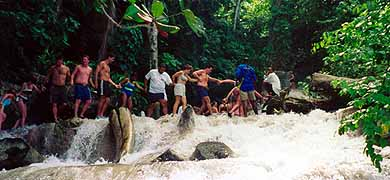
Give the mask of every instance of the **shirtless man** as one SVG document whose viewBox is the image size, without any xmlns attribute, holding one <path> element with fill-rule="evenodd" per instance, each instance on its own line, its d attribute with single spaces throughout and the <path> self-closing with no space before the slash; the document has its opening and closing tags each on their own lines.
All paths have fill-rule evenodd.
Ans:
<svg viewBox="0 0 390 180">
<path fill-rule="evenodd" d="M 52 110 L 55 123 L 56 122 L 58 122 L 58 105 L 65 105 L 67 100 L 65 83 L 66 83 L 67 78 L 71 76 L 69 68 L 63 64 L 63 59 L 62 57 L 58 57 L 55 65 L 52 66 L 49 70 L 47 77 L 48 80 L 51 80 L 50 95 L 50 102 L 52 105 Z"/>
<path fill-rule="evenodd" d="M 74 112 L 74 116 L 78 118 L 78 110 L 81 102 L 84 101 L 85 103 L 80 114 L 80 118 L 84 118 L 84 114 L 88 108 L 92 101 L 91 100 L 91 95 L 90 90 L 88 86 L 89 82 L 91 79 L 92 68 L 90 67 L 89 66 L 89 56 L 85 54 L 82 58 L 82 64 L 77 66 L 76 67 L 72 74 L 70 84 L 75 86 L 74 87 L 75 103 Z"/>
<path fill-rule="evenodd" d="M 110 101 L 110 97 L 112 94 L 112 89 L 110 86 L 112 85 L 117 88 L 121 88 L 119 87 L 121 86 L 113 82 L 110 76 L 110 69 L 109 64 L 113 62 L 115 58 L 113 55 L 109 55 L 106 59 L 101 61 L 98 65 L 95 74 L 95 84 L 97 87 L 98 91 L 98 95 L 100 96 L 98 105 L 97 114 L 97 119 L 103 118 L 107 107 Z"/>
<path fill-rule="evenodd" d="M 193 76 L 198 79 L 196 90 L 202 101 L 202 104 L 200 109 L 199 114 L 201 114 L 208 111 L 210 115 L 212 111 L 212 107 L 210 102 L 210 98 L 208 92 L 208 81 L 216 82 L 217 84 L 226 83 L 234 83 L 234 81 L 232 80 L 221 80 L 214 78 L 210 77 L 209 75 L 212 71 L 213 70 L 213 66 L 212 65 L 208 65 L 204 68 L 206 69 L 203 69 L 193 72 Z"/>
</svg>

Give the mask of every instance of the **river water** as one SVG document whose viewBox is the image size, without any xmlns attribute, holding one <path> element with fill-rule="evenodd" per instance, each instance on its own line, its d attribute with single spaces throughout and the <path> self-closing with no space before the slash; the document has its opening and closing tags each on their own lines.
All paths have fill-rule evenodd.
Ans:
<svg viewBox="0 0 390 180">
<path fill-rule="evenodd" d="M 184 136 L 179 136 L 176 125 L 177 118 L 168 118 L 155 121 L 149 118 L 141 117 L 133 117 L 136 133 L 136 141 L 135 152 L 122 158 L 119 164 L 111 164 L 102 159 L 92 164 L 86 164 L 78 151 L 83 151 L 84 156 L 94 148 L 93 144 L 98 140 L 97 135 L 109 122 L 89 120 L 80 127 L 84 131 L 79 131 L 72 146 L 68 151 L 66 159 L 59 159 L 55 157 L 50 157 L 43 163 L 33 164 L 28 167 L 20 168 L 13 170 L 0 172 L 0 179 L 139 179 L 250 179 L 285 180 L 390 180 L 390 161 L 387 157 L 382 163 L 383 172 L 379 173 L 372 165 L 369 158 L 363 154 L 364 138 L 346 135 L 340 136 L 336 132 L 339 124 L 334 113 L 329 113 L 319 110 L 315 110 L 306 115 L 287 113 L 280 115 L 261 115 L 244 118 L 236 117 L 230 119 L 227 115 L 195 116 L 195 129 Z M 187 158 L 191 155 L 197 144 L 205 141 L 217 141 L 225 143 L 235 152 L 234 157 L 225 159 L 198 161 L 177 161 L 148 164 L 140 160 L 146 156 L 169 148 L 181 156 Z M 384 149 L 382 153 L 386 155 L 390 154 L 390 149 Z"/>
</svg>

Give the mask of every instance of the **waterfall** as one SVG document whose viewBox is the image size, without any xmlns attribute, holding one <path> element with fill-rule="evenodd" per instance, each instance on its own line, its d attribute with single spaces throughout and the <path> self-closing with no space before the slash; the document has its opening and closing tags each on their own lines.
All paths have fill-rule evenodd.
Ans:
<svg viewBox="0 0 390 180">
<path fill-rule="evenodd" d="M 42 164 L 34 164 L 30 167 L 19 168 L 14 170 L 0 172 L 0 179 L 54 179 L 58 178 L 69 179 L 204 179 L 249 179 L 292 180 L 388 180 L 390 176 L 390 148 L 383 149 L 381 153 L 385 158 L 382 164 L 383 172 L 379 173 L 373 166 L 369 158 L 362 153 L 365 145 L 364 138 L 359 136 L 339 136 L 337 132 L 339 123 L 334 113 L 329 113 L 319 110 L 315 110 L 306 115 L 291 113 L 287 113 L 279 115 L 264 115 L 250 116 L 245 118 L 239 117 L 230 118 L 225 114 L 208 116 L 195 116 L 195 127 L 191 133 L 179 139 L 176 125 L 179 119 L 171 117 L 155 121 L 150 118 L 133 116 L 134 125 L 136 133 L 135 152 L 127 155 L 121 159 L 120 164 L 110 164 L 99 162 L 94 165 L 86 162 L 82 165 L 71 162 L 63 164 L 56 164 L 50 161 Z M 100 136 L 109 122 L 88 120 L 79 128 L 66 158 L 79 159 L 88 159 L 100 148 L 96 148 L 96 142 L 102 140 Z M 188 157 L 192 154 L 197 144 L 206 141 L 217 141 L 225 143 L 235 152 L 233 158 L 198 161 L 189 161 Z M 133 164 L 150 155 L 167 148 L 174 150 L 187 161 L 179 161 Z"/>
<path fill-rule="evenodd" d="M 108 121 L 85 120 L 81 126 L 77 128 L 77 132 L 73 139 L 70 149 L 68 149 L 65 155 L 65 159 L 78 161 L 89 162 L 94 161 L 100 157 L 95 157 L 99 149 L 96 148 L 99 141 L 101 141 L 103 132 L 108 125 Z"/>
</svg>

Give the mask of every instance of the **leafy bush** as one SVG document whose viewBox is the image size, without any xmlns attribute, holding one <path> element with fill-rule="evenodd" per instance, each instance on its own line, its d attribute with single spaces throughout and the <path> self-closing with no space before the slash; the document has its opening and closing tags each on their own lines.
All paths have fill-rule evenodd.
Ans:
<svg viewBox="0 0 390 180">
<path fill-rule="evenodd" d="M 322 47 L 327 50 L 328 56 L 324 58 L 325 64 L 324 70 L 339 76 L 345 76 L 362 79 L 357 82 L 349 84 L 344 81 L 334 81 L 333 85 L 341 88 L 340 94 L 347 95 L 354 99 L 349 103 L 359 110 L 352 116 L 352 120 L 343 119 L 338 133 L 343 134 L 348 131 L 353 131 L 357 129 L 361 129 L 366 139 L 365 153 L 370 157 L 374 165 L 381 171 L 380 164 L 383 158 L 375 152 L 375 147 L 382 147 L 389 146 L 390 108 L 390 47 L 388 46 L 390 43 L 390 3 L 386 1 L 376 1 L 372 0 L 362 4 L 354 5 L 354 12 L 359 15 L 353 21 L 344 23 L 340 29 L 330 32 L 324 34 L 321 42 L 315 44 L 315 51 Z"/>
</svg>

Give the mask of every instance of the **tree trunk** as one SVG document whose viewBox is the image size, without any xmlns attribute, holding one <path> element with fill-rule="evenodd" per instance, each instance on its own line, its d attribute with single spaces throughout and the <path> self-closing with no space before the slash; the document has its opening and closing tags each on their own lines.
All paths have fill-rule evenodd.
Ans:
<svg viewBox="0 0 390 180">
<path fill-rule="evenodd" d="M 100 46 L 98 53 L 98 60 L 100 60 L 106 57 L 107 53 L 107 46 L 109 35 L 111 32 L 113 28 L 113 23 L 109 20 L 107 18 L 106 29 L 103 36 L 101 45 Z M 115 11 L 116 11 L 114 3 L 113 2 L 109 4 L 108 3 L 109 9 L 108 13 L 111 17 L 115 18 Z"/>
<path fill-rule="evenodd" d="M 235 31 L 237 27 L 237 25 L 239 22 L 240 16 L 240 12 L 241 0 L 237 0 L 236 2 L 235 13 L 234 18 L 233 31 Z"/>
<path fill-rule="evenodd" d="M 158 41 L 157 36 L 158 38 L 158 32 L 157 27 L 155 22 L 152 22 L 150 25 L 149 29 L 148 27 L 148 36 L 150 48 L 150 62 L 149 66 L 150 69 L 157 68 L 158 66 Z"/>
</svg>

